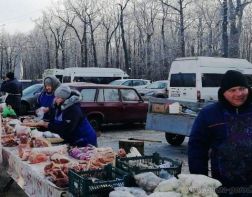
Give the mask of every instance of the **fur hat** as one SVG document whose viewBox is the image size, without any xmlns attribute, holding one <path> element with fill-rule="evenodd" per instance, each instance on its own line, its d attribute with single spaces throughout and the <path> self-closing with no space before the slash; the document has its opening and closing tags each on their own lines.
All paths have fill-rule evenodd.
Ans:
<svg viewBox="0 0 252 197">
<path fill-rule="evenodd" d="M 233 70 L 228 70 L 224 75 L 221 82 L 220 87 L 223 93 L 229 89 L 238 86 L 240 86 L 248 88 L 249 86 L 248 82 L 245 76 L 241 73 L 237 71 Z"/>
<path fill-rule="evenodd" d="M 65 85 L 61 84 L 63 85 L 61 85 L 56 89 L 54 93 L 55 97 L 57 97 L 61 98 L 65 100 L 69 98 L 71 94 L 71 90 L 69 86 Z"/>
<path fill-rule="evenodd" d="M 14 73 L 13 72 L 9 72 L 6 74 L 6 78 L 7 77 L 10 79 L 14 79 Z"/>
</svg>

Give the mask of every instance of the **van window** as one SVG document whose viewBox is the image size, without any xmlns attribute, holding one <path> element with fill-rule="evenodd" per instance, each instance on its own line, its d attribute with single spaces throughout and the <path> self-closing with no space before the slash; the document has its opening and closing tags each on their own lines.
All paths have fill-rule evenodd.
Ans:
<svg viewBox="0 0 252 197">
<path fill-rule="evenodd" d="M 82 101 L 87 102 L 93 102 L 95 101 L 96 89 L 82 89 L 80 93 L 81 93 Z"/>
<path fill-rule="evenodd" d="M 60 82 L 62 82 L 63 76 L 64 75 L 55 75 L 56 78 L 59 79 Z"/>
<path fill-rule="evenodd" d="M 110 83 L 110 82 L 121 78 L 119 77 L 89 77 L 75 76 L 73 80 L 73 81 L 78 82 L 86 82 L 100 84 L 106 84 Z"/>
<path fill-rule="evenodd" d="M 63 79 L 63 83 L 67 83 L 71 82 L 71 77 L 69 76 L 64 76 Z"/>
<path fill-rule="evenodd" d="M 177 74 L 171 74 L 170 85 L 170 87 L 196 87 L 196 74 L 194 73 L 179 73 Z"/>
<path fill-rule="evenodd" d="M 201 75 L 202 79 L 202 87 L 219 87 L 223 76 L 223 74 L 209 73 L 205 73 Z"/>
<path fill-rule="evenodd" d="M 209 73 L 206 73 L 202 74 L 202 87 L 218 87 L 220 86 L 223 75 L 224 74 Z M 246 76 L 249 86 L 252 87 L 252 75 L 247 74 L 243 74 Z"/>
</svg>

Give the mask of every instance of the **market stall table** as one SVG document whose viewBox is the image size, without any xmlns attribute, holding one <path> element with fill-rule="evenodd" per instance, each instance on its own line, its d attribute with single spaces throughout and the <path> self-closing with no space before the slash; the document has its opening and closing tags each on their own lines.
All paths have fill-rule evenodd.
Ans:
<svg viewBox="0 0 252 197">
<path fill-rule="evenodd" d="M 45 196 L 50 197 L 50 196 L 55 197 L 59 197 L 68 194 L 67 190 L 63 190 L 58 188 L 45 177 L 44 172 L 44 167 L 50 162 L 45 162 L 38 164 L 31 164 L 27 161 L 22 161 L 18 154 L 18 147 L 3 147 L 0 142 L 0 163 L 4 168 L 9 175 L 13 180 L 10 181 L 9 184 L 14 180 L 24 191 L 28 196 L 45 197 Z M 0 115 L 0 140 L 2 133 L 2 119 Z"/>
<path fill-rule="evenodd" d="M 28 196 L 44 197 L 46 196 L 50 197 L 51 196 L 56 197 L 64 195 L 67 191 L 57 188 L 48 180 L 46 178 L 44 175 L 44 169 L 45 165 L 49 163 L 49 162 L 37 164 L 30 164 L 26 161 L 22 161 L 19 157 L 18 155 L 18 151 L 16 147 L 2 147 L 3 166 L 7 171 L 11 178 L 17 182 L 17 183 L 24 191 Z"/>
</svg>

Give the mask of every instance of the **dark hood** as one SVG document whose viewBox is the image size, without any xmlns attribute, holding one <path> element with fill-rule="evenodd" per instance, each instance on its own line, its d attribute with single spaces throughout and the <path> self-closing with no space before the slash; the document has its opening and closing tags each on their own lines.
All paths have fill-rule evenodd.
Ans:
<svg viewBox="0 0 252 197">
<path fill-rule="evenodd" d="M 53 91 L 52 89 L 53 92 L 59 87 L 61 83 L 60 82 L 55 76 L 51 75 L 44 78 L 44 90 L 45 88 L 45 81 L 46 79 L 50 79 L 52 87 Z"/>
<path fill-rule="evenodd" d="M 222 88 L 221 87 L 218 91 L 218 100 L 222 105 L 228 109 L 233 110 L 237 109 L 239 110 L 243 110 L 247 108 L 250 104 L 252 100 L 252 91 L 250 87 L 248 87 L 248 91 L 249 91 L 247 100 L 246 100 L 244 104 L 238 107 L 236 107 L 232 105 L 226 100 L 224 96 L 224 92 Z"/>
</svg>

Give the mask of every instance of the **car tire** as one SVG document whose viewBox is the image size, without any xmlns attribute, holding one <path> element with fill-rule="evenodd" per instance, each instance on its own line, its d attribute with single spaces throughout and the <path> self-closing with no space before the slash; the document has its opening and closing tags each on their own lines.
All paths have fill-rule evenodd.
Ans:
<svg viewBox="0 0 252 197">
<path fill-rule="evenodd" d="M 182 144 L 184 142 L 185 136 L 177 134 L 167 133 L 165 133 L 165 135 L 167 142 L 173 146 L 178 146 Z"/>
<path fill-rule="evenodd" d="M 27 115 L 29 110 L 29 104 L 25 103 L 21 103 L 20 108 L 20 114 L 23 115 Z"/>
<path fill-rule="evenodd" d="M 101 135 L 101 124 L 102 122 L 101 118 L 97 117 L 92 117 L 88 118 L 90 123 L 96 132 L 98 137 Z"/>
</svg>

